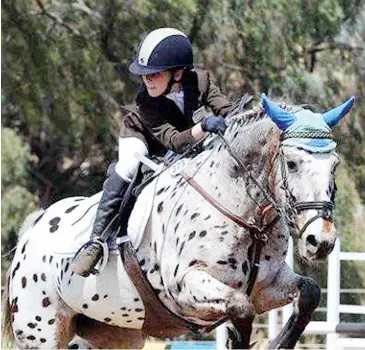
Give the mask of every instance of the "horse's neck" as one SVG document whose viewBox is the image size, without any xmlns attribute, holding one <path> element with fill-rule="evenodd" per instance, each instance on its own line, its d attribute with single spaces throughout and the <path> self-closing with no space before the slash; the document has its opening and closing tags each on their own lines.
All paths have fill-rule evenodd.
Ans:
<svg viewBox="0 0 365 350">
<path fill-rule="evenodd" d="M 235 161 L 230 155 L 227 149 L 218 143 L 211 151 L 202 152 L 201 155 L 190 163 L 187 171 L 202 188 L 220 205 L 234 214 L 247 218 L 256 216 L 258 204 L 257 199 L 260 203 L 263 199 L 262 194 L 249 177 L 248 174 L 242 174 Z M 267 175 L 257 169 L 252 174 L 255 179 L 263 184 L 264 187 L 267 186 Z M 251 170 L 253 169 L 250 165 L 245 162 L 244 166 Z"/>
<path fill-rule="evenodd" d="M 263 193 L 257 184 L 266 191 L 270 192 L 280 203 L 283 199 L 283 193 L 280 189 L 281 179 L 280 165 L 277 158 L 280 142 L 280 130 L 272 123 L 270 119 L 266 118 L 239 128 L 238 131 L 232 130 L 228 138 L 231 138 L 231 147 L 243 165 L 245 170 L 241 172 L 241 176 L 246 179 L 246 183 L 252 192 L 256 192 L 257 200 L 263 199 Z"/>
<path fill-rule="evenodd" d="M 222 148 L 219 152 L 214 151 L 210 154 L 209 158 L 197 173 L 196 172 L 195 180 L 202 185 L 207 192 L 220 204 L 224 206 L 225 208 L 238 215 L 242 215 L 244 211 L 246 212 L 251 211 L 252 207 L 247 199 L 247 194 L 245 190 L 245 179 L 240 176 L 236 176 L 235 171 L 235 162 L 229 155 L 226 149 Z"/>
</svg>

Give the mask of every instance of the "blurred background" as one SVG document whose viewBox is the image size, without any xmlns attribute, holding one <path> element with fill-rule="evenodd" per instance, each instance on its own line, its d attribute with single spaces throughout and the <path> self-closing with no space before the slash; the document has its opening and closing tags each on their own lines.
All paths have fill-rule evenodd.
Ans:
<svg viewBox="0 0 365 350">
<path fill-rule="evenodd" d="M 128 65 L 133 57 L 135 48 L 143 35 L 161 26 L 174 27 L 186 33 L 193 43 L 196 66 L 209 69 L 221 89 L 233 101 L 246 92 L 258 98 L 262 91 L 275 99 L 298 104 L 309 103 L 319 111 L 324 111 L 343 101 L 352 95 L 356 95 L 356 105 L 352 113 L 335 130 L 342 162 L 337 172 L 336 220 L 342 240 L 342 251 L 365 251 L 365 0 L 76 0 L 72 1 L 32 0 L 2 0 L 2 118 L 1 141 L 2 151 L 1 196 L 2 271 L 9 265 L 11 254 L 6 255 L 16 244 L 18 230 L 26 215 L 41 207 L 45 208 L 54 202 L 68 196 L 87 195 L 100 191 L 107 167 L 117 156 L 117 140 L 122 113 L 119 106 L 133 102 L 140 81 L 128 74 Z M 341 287 L 354 291 L 341 294 L 341 302 L 365 305 L 365 268 L 362 262 L 343 262 L 341 272 Z M 322 287 L 326 288 L 326 264 L 308 267 L 296 261 L 296 271 L 315 277 Z M 340 320 L 364 322 L 364 316 L 343 314 Z M 325 305 L 326 292 L 322 298 Z"/>
</svg>

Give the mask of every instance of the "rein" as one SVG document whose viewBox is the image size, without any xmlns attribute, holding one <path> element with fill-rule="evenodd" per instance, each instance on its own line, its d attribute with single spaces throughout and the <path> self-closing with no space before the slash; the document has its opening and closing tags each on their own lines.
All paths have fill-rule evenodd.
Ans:
<svg viewBox="0 0 365 350">
<path fill-rule="evenodd" d="M 234 222 L 243 227 L 249 229 L 255 230 L 261 232 L 263 228 L 261 228 L 256 225 L 233 213 L 227 209 L 221 204 L 218 202 L 201 187 L 191 176 L 187 175 L 184 171 L 180 171 L 179 175 L 180 174 L 188 184 L 192 187 L 205 199 L 224 215 Z"/>
<path fill-rule="evenodd" d="M 332 201 L 318 201 L 296 202 L 288 186 L 288 178 L 284 156 L 282 150 L 282 145 L 279 146 L 279 151 L 275 158 L 279 156 L 284 191 L 289 202 L 289 206 L 282 208 L 272 196 L 254 177 L 236 155 L 221 132 L 217 134 L 225 146 L 230 156 L 234 159 L 238 166 L 254 183 L 260 190 L 264 196 L 266 202 L 264 207 L 261 211 L 260 222 L 262 222 L 266 213 L 272 209 L 276 210 L 277 214 L 271 222 L 265 225 L 259 225 L 253 220 L 246 220 L 230 211 L 218 202 L 201 187 L 192 177 L 181 171 L 179 173 L 189 185 L 195 189 L 198 193 L 221 213 L 240 226 L 248 230 L 253 240 L 252 246 L 253 250 L 251 262 L 251 267 L 246 292 L 248 296 L 251 294 L 258 272 L 260 259 L 262 248 L 268 239 L 265 231 L 276 224 L 283 217 L 290 227 L 296 227 L 294 218 L 292 217 L 302 211 L 309 210 L 318 210 L 317 215 L 308 220 L 300 230 L 297 236 L 301 237 L 303 233 L 312 222 L 319 218 L 323 218 L 327 220 L 332 220 L 334 205 Z M 333 139 L 332 133 L 322 132 L 302 132 L 300 133 L 283 133 L 280 138 L 281 141 L 290 138 L 322 138 Z"/>
</svg>

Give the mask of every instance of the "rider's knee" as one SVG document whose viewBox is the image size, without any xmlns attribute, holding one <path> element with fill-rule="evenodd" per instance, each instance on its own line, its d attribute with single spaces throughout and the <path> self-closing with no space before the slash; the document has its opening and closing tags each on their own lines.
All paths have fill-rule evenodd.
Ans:
<svg viewBox="0 0 365 350">
<path fill-rule="evenodd" d="M 138 156 L 148 156 L 148 150 L 146 144 L 141 140 L 135 137 L 121 138 L 120 136 L 119 141 L 119 158 L 117 163 L 115 167 L 115 171 L 126 181 L 131 181 L 138 169 L 139 163 Z"/>
</svg>

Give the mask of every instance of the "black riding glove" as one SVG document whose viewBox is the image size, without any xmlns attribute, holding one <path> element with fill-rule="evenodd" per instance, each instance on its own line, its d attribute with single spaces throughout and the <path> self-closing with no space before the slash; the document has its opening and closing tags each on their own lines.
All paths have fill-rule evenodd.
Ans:
<svg viewBox="0 0 365 350">
<path fill-rule="evenodd" d="M 207 116 L 201 121 L 202 130 L 206 132 L 206 131 L 210 132 L 215 133 L 221 132 L 223 135 L 227 127 L 225 122 L 223 118 L 219 116 Z"/>
</svg>

